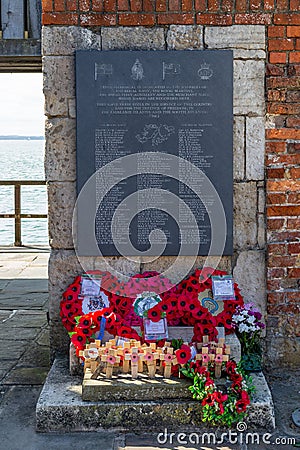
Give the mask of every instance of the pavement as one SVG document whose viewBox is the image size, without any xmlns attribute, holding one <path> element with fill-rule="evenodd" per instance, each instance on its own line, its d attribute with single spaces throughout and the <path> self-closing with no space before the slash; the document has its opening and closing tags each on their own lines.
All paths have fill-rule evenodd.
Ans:
<svg viewBox="0 0 300 450">
<path fill-rule="evenodd" d="M 180 430 L 174 435 L 165 435 L 164 430 L 157 430 L 157 433 L 147 433 L 137 434 L 108 431 L 55 434 L 40 434 L 35 431 L 35 406 L 50 367 L 49 356 L 49 334 L 47 318 L 48 304 L 47 279 L 47 267 L 49 255 L 49 248 L 24 248 L 20 249 L 8 248 L 0 248 L 0 423 L 0 450 L 154 450 L 158 449 L 249 450 L 277 448 L 282 450 L 300 448 L 300 428 L 293 424 L 291 416 L 293 411 L 300 407 L 300 370 L 278 369 L 266 374 L 274 399 L 277 425 L 276 431 L 271 435 L 247 436 L 245 432 L 226 436 L 224 440 L 219 439 L 214 445 L 213 438 L 196 433 L 183 435 L 184 430 Z"/>
</svg>

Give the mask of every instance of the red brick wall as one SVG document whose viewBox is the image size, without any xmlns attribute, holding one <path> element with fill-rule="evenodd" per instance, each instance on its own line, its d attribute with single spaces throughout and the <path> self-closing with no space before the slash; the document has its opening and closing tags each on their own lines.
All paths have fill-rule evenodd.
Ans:
<svg viewBox="0 0 300 450">
<path fill-rule="evenodd" d="M 94 26 L 150 26 L 172 24 L 198 24 L 212 26 L 229 26 L 233 24 L 258 24 L 266 26 L 267 36 L 266 95 L 267 112 L 270 116 L 270 127 L 266 132 L 267 217 L 268 247 L 268 310 L 271 329 L 281 328 L 283 336 L 288 334 L 300 337 L 300 319 L 299 315 L 300 299 L 300 232 L 300 61 L 300 0 L 69 0 L 43 0 L 43 24 Z"/>
</svg>

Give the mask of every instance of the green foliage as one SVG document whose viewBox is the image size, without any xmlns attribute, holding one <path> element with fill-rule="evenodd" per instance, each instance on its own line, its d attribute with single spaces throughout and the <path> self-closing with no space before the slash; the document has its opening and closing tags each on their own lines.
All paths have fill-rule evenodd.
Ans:
<svg viewBox="0 0 300 450">
<path fill-rule="evenodd" d="M 177 350 L 180 349 L 184 342 L 182 338 L 178 339 L 173 339 L 172 338 L 171 345 L 174 349 L 175 352 Z"/>
<path fill-rule="evenodd" d="M 245 374 L 241 365 L 235 366 L 232 371 L 227 371 L 227 366 L 223 363 L 223 374 L 227 376 L 228 383 L 218 387 L 213 379 L 215 366 L 211 362 L 208 367 L 201 367 L 194 362 L 185 365 L 181 371 L 185 376 L 192 379 L 194 383 L 188 388 L 191 392 L 193 399 L 200 401 L 202 405 L 201 420 L 215 426 L 225 426 L 230 427 L 234 424 L 244 420 L 246 413 L 246 408 L 250 401 L 251 395 L 255 390 L 251 376 Z M 236 378 L 240 378 L 238 384 L 236 384 Z"/>
</svg>

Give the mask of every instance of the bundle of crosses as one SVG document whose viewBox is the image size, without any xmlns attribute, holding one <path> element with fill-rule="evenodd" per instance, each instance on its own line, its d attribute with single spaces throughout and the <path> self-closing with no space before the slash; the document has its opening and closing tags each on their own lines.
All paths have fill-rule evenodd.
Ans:
<svg viewBox="0 0 300 450">
<path fill-rule="evenodd" d="M 230 347 L 225 345 L 225 340 L 221 338 L 218 343 L 209 341 L 208 337 L 203 337 L 203 342 L 196 345 L 191 345 L 184 343 L 175 352 L 170 342 L 165 342 L 164 347 L 157 347 L 156 343 L 145 344 L 141 345 L 141 342 L 133 339 L 125 341 L 116 336 L 116 339 L 111 339 L 102 346 L 100 340 L 95 340 L 93 343 L 87 344 L 85 350 L 80 351 L 79 355 L 84 361 L 84 372 L 91 372 L 91 379 L 105 378 L 110 379 L 121 372 L 124 374 L 131 374 L 132 379 L 136 379 L 139 373 L 147 373 L 149 378 L 155 378 L 156 374 L 163 376 L 165 378 L 171 378 L 172 367 L 176 366 L 183 367 L 192 359 L 198 362 L 202 367 L 208 367 L 209 363 L 214 363 L 215 371 L 215 377 L 220 379 L 222 364 L 229 360 L 230 351 Z"/>
</svg>

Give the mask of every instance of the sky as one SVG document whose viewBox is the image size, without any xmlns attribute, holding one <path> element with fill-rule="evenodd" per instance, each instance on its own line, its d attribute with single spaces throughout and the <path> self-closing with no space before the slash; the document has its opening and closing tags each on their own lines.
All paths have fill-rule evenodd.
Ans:
<svg viewBox="0 0 300 450">
<path fill-rule="evenodd" d="M 39 136 L 44 134 L 44 101 L 42 89 L 42 73 L 0 73 L 0 135 L 37 135 Z"/>
</svg>

